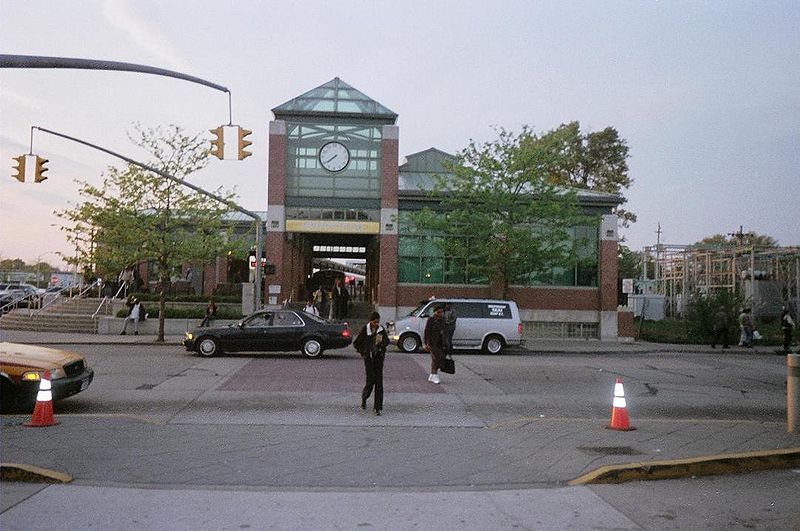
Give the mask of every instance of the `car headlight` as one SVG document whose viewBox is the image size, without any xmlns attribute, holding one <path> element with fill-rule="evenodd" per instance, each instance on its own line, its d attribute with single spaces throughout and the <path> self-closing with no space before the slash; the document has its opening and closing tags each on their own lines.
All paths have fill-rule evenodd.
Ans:
<svg viewBox="0 0 800 531">
<path fill-rule="evenodd" d="M 186 332 L 185 335 L 187 340 L 192 340 L 193 338 L 193 334 L 190 332 Z"/>
<path fill-rule="evenodd" d="M 66 374 L 63 368 L 57 368 L 53 369 L 49 369 L 46 371 L 28 371 L 22 374 L 22 381 L 29 382 L 37 382 L 41 380 L 46 372 L 49 372 L 49 379 L 52 380 L 66 377 Z"/>
</svg>

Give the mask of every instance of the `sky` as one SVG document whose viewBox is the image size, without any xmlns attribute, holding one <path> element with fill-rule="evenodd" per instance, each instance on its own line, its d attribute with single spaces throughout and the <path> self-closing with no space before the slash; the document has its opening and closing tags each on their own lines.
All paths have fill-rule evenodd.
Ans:
<svg viewBox="0 0 800 531">
<path fill-rule="evenodd" d="M 614 126 L 630 147 L 629 172 L 634 184 L 622 192 L 639 221 L 619 232 L 634 251 L 656 243 L 691 244 L 709 235 L 745 230 L 774 237 L 783 246 L 800 246 L 800 2 L 791 1 L 517 1 L 429 0 L 271 1 L 53 0 L 0 0 L 0 53 L 84 58 L 135 63 L 177 71 L 229 87 L 232 95 L 232 122 L 253 131 L 253 156 L 241 161 L 213 161 L 190 180 L 203 188 L 235 190 L 240 205 L 250 210 L 266 210 L 268 131 L 272 108 L 337 77 L 399 114 L 401 157 L 433 147 L 454 154 L 471 142 L 494 140 L 497 126 L 516 132 L 526 125 L 541 133 L 577 119 L 585 133 Z M 41 69 L 0 69 L 0 242 L 0 257 L 56 263 L 71 252 L 55 213 L 78 202 L 76 179 L 99 185 L 108 166 L 123 167 L 121 160 L 40 131 L 33 135 L 33 152 L 50 160 L 47 181 L 20 183 L 12 177 L 12 157 L 30 152 L 31 125 L 54 130 L 143 161 L 150 158 L 128 138 L 137 123 L 147 128 L 174 124 L 195 135 L 229 122 L 228 95 L 201 85 L 154 75 L 101 71 Z"/>
</svg>

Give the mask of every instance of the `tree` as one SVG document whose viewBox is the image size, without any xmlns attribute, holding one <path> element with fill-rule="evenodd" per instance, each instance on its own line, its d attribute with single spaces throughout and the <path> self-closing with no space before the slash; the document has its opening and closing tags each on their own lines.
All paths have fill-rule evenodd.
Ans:
<svg viewBox="0 0 800 531">
<path fill-rule="evenodd" d="M 778 241 L 769 236 L 752 233 L 745 233 L 740 230 L 738 233 L 722 234 L 716 234 L 703 238 L 694 245 L 714 246 L 721 247 L 752 246 L 765 248 L 774 247 L 778 246 Z"/>
<path fill-rule="evenodd" d="M 160 289 L 158 341 L 164 341 L 165 296 L 172 272 L 178 271 L 183 264 L 195 260 L 210 260 L 229 249 L 228 238 L 231 231 L 223 226 L 222 216 L 230 210 L 228 206 L 134 165 L 121 168 L 110 167 L 100 187 L 79 180 L 79 193 L 84 200 L 73 208 L 55 213 L 68 223 L 64 228 L 67 240 L 76 246 L 76 257 L 65 257 L 65 261 L 76 265 L 87 264 L 93 275 L 115 278 L 120 270 L 145 261 L 156 265 Z M 137 137 L 130 140 L 149 152 L 154 160 L 146 164 L 174 176 L 183 179 L 206 165 L 208 154 L 206 143 L 199 135 L 188 136 L 177 126 L 144 130 L 137 125 Z M 216 194 L 229 200 L 234 196 L 220 190 Z"/>
<path fill-rule="evenodd" d="M 454 261 L 466 270 L 468 277 L 482 277 L 488 279 L 492 296 L 507 299 L 509 282 L 530 275 L 545 275 L 575 255 L 571 228 L 584 220 L 579 214 L 575 192 L 551 185 L 547 178 L 560 158 L 552 136 L 539 137 L 526 127 L 518 136 L 499 128 L 496 140 L 477 145 L 473 140 L 457 157 L 455 162 L 447 165 L 451 175 L 437 176 L 430 196 L 440 202 L 436 210 L 426 208 L 412 215 L 411 220 L 416 231 L 429 234 L 449 260 Z"/>
<path fill-rule="evenodd" d="M 615 128 L 609 127 L 597 132 L 581 133 L 578 120 L 562 125 L 544 135 L 542 139 L 551 144 L 557 155 L 557 162 L 548 173 L 548 182 L 553 185 L 566 186 L 622 195 L 623 190 L 629 188 L 633 182 L 628 173 L 627 160 L 629 156 L 629 149 L 625 140 L 621 138 Z M 623 226 L 636 221 L 636 214 L 618 207 L 617 212 Z"/>
</svg>

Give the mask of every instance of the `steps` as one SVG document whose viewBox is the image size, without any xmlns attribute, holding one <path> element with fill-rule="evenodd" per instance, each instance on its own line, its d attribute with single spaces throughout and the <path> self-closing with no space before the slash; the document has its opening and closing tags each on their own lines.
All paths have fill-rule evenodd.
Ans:
<svg viewBox="0 0 800 531">
<path fill-rule="evenodd" d="M 97 334 L 97 321 L 88 315 L 44 313 L 37 315 L 31 316 L 27 310 L 14 310 L 0 318 L 0 328 L 8 330 L 18 330 L 52 332 L 79 333 Z"/>
<path fill-rule="evenodd" d="M 101 304 L 102 299 L 92 298 L 73 299 L 60 300 L 41 311 L 33 314 L 28 309 L 16 309 L 0 317 L 0 328 L 8 330 L 19 330 L 34 331 L 97 334 L 97 322 L 93 315 Z M 112 311 L 110 301 L 106 301 L 98 315 L 110 316 Z"/>
</svg>

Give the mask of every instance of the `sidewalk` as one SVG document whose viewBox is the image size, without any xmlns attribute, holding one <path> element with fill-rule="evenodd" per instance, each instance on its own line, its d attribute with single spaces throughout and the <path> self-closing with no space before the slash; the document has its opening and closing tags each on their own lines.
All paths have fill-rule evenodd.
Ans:
<svg viewBox="0 0 800 531">
<path fill-rule="evenodd" d="M 2 430 L 3 462 L 29 464 L 70 474 L 74 481 L 65 485 L 2 482 L 2 529 L 82 529 L 88 520 L 99 528 L 176 529 L 215 529 L 244 527 L 286 529 L 325 529 L 362 527 L 443 529 L 560 528 L 642 528 L 587 487 L 596 475 L 622 481 L 657 477 L 689 477 L 800 465 L 800 435 L 787 433 L 783 421 L 633 418 L 634 432 L 607 430 L 608 418 L 556 418 L 527 410 L 522 417 L 503 409 L 499 417 L 488 416 L 483 405 L 501 399 L 487 382 L 479 389 L 467 370 L 431 392 L 394 393 L 390 407 L 381 418 L 361 412 L 350 393 L 311 391 L 255 394 L 223 389 L 222 363 L 198 358 L 204 364 L 188 375 L 178 375 L 159 386 L 190 394 L 198 381 L 209 382 L 187 405 L 165 402 L 164 411 L 133 411 L 128 415 L 56 415 L 60 425 L 46 428 L 24 428 L 25 416 L 4 416 Z M 528 343 L 525 353 L 603 353 L 714 352 L 708 347 L 589 341 L 545 340 Z M 3 340 L 39 344 L 155 344 L 155 336 L 114 336 L 4 331 Z M 474 390 L 467 401 L 447 386 L 465 385 Z M 182 336 L 170 336 L 165 342 L 178 348 Z M 503 402 L 514 402 L 514 395 L 506 395 Z"/>
<path fill-rule="evenodd" d="M 730 353 L 776 354 L 780 347 L 773 346 L 757 346 L 751 349 L 733 346 L 726 350 L 720 348 L 714 349 L 707 345 L 652 343 L 640 341 L 630 342 L 601 341 L 594 339 L 531 339 L 522 347 L 510 349 L 509 352 L 547 353 L 551 354 L 566 353 L 642 353 L 675 352 L 717 353 L 721 354 Z M 116 344 L 158 344 L 156 335 L 113 335 L 11 330 L 0 330 L 0 341 L 47 345 Z M 166 335 L 163 344 L 181 345 L 185 335 Z"/>
</svg>

